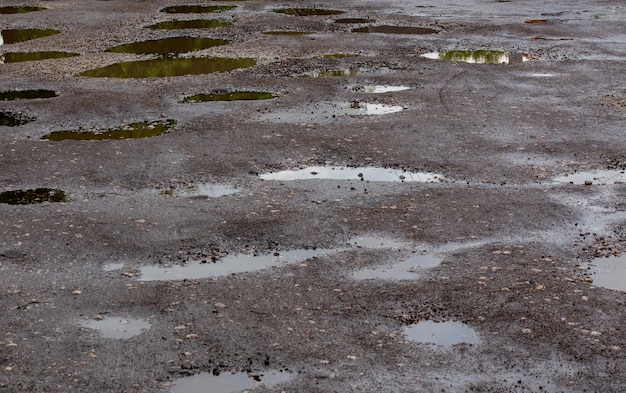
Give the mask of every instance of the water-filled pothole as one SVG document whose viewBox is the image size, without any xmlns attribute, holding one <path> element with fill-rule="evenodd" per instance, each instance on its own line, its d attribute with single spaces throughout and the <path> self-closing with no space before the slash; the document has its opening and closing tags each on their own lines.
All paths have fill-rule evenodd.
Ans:
<svg viewBox="0 0 626 393">
<path fill-rule="evenodd" d="M 361 33 L 371 33 L 394 34 L 416 35 L 420 35 L 433 34 L 438 33 L 438 30 L 427 28 L 422 27 L 402 26 L 380 25 L 382 26 L 369 26 L 358 28 L 352 29 L 352 32 Z"/>
<path fill-rule="evenodd" d="M 437 266 L 441 263 L 441 259 L 426 255 L 416 255 L 393 265 L 388 265 L 375 268 L 370 268 L 357 271 L 353 274 L 353 278 L 360 280 L 371 279 L 396 280 L 410 280 L 418 278 L 418 274 L 426 269 Z"/>
<path fill-rule="evenodd" d="M 301 262 L 311 258 L 325 255 L 333 251 L 326 249 L 298 249 L 294 250 L 282 251 L 270 254 L 258 255 L 238 254 L 228 255 L 215 261 L 207 260 L 194 261 L 190 262 L 186 265 L 175 265 L 170 267 L 154 266 L 145 266 L 140 268 L 141 277 L 138 279 L 141 281 L 172 280 L 199 279 L 228 275 L 239 273 L 245 273 L 257 271 L 285 264 L 292 263 Z"/>
<path fill-rule="evenodd" d="M 374 181 L 375 182 L 429 182 L 444 181 L 443 175 L 426 172 L 412 172 L 387 168 L 373 167 L 336 167 L 313 166 L 295 170 L 288 170 L 259 175 L 262 180 L 275 180 L 286 181 L 316 179 L 347 180 Z"/>
<path fill-rule="evenodd" d="M 161 12 L 170 13 L 211 13 L 222 12 L 234 9 L 238 6 L 230 5 L 220 5 L 222 6 L 212 5 L 208 6 L 204 5 L 178 5 L 176 6 L 171 6 L 165 7 L 160 10 Z"/>
<path fill-rule="evenodd" d="M 7 29 L 0 31 L 0 46 L 2 42 L 6 45 L 7 44 L 11 44 L 54 35 L 60 33 L 60 31 L 55 29 Z"/>
<path fill-rule="evenodd" d="M 276 97 L 273 93 L 267 92 L 243 91 L 235 91 L 233 92 L 203 94 L 198 94 L 186 97 L 181 100 L 181 103 L 193 103 L 217 101 L 227 101 L 250 100 L 262 100 L 271 99 Z"/>
<path fill-rule="evenodd" d="M 256 65 L 256 59 L 252 58 L 157 58 L 159 59 L 133 61 L 118 63 L 103 67 L 82 72 L 78 75 L 90 77 L 133 78 L 146 78 L 163 77 L 206 74 L 221 72 L 228 72 L 237 69 L 252 67 Z"/>
<path fill-rule="evenodd" d="M 401 86 L 379 85 L 366 85 L 364 86 L 354 86 L 351 90 L 355 92 L 372 93 L 377 94 L 391 92 L 396 92 L 408 90 L 411 88 L 408 86 Z"/>
<path fill-rule="evenodd" d="M 36 119 L 35 117 L 27 115 L 21 112 L 0 112 L 0 126 L 7 126 L 11 127 L 24 125 Z"/>
<path fill-rule="evenodd" d="M 493 50 L 453 50 L 451 51 L 426 53 L 420 56 L 430 59 L 457 62 L 463 62 L 477 64 L 509 64 L 525 62 L 532 60 L 530 55 L 518 53 L 510 53 L 505 51 Z"/>
<path fill-rule="evenodd" d="M 350 104 L 350 108 L 358 111 L 357 115 L 358 114 L 373 115 L 381 115 L 394 113 L 399 112 L 404 110 L 404 107 L 395 105 L 378 104 L 368 103 L 354 102 Z"/>
<path fill-rule="evenodd" d="M 208 391 L 212 393 L 237 393 L 251 390 L 258 386 L 263 386 L 267 388 L 271 388 L 276 385 L 290 381 L 294 376 L 287 372 L 269 370 L 264 372 L 246 373 L 242 372 L 236 373 L 230 373 L 226 372 L 217 374 L 215 373 L 203 373 L 191 376 L 185 377 L 175 380 L 171 390 L 172 393 L 204 393 Z"/>
<path fill-rule="evenodd" d="M 42 11 L 46 9 L 47 8 L 42 7 L 30 6 L 2 6 L 4 7 L 0 7 L 0 14 L 10 14 L 27 13 L 31 12 Z"/>
<path fill-rule="evenodd" d="M 458 344 L 475 344 L 479 342 L 479 338 L 475 331 L 465 324 L 453 321 L 440 322 L 428 321 L 423 321 L 404 327 L 404 334 L 409 340 L 421 343 L 433 344 L 449 348 Z"/>
<path fill-rule="evenodd" d="M 312 34 L 312 32 L 302 31 L 265 31 L 267 32 L 263 32 L 263 34 L 270 35 L 277 35 L 296 36 Z"/>
<path fill-rule="evenodd" d="M 554 179 L 557 182 L 567 183 L 579 185 L 600 185 L 621 184 L 626 183 L 626 170 L 615 169 L 617 170 L 600 170 L 579 172 L 558 177 Z"/>
<path fill-rule="evenodd" d="M 169 131 L 176 125 L 176 121 L 172 119 L 159 120 L 148 122 L 148 121 L 132 123 L 124 126 L 102 130 L 76 130 L 56 131 L 41 137 L 43 139 L 52 141 L 73 140 L 98 140 L 121 139 L 133 139 L 151 137 L 157 136 L 165 133 Z"/>
<path fill-rule="evenodd" d="M 378 249 L 409 249 L 411 246 L 411 244 L 397 239 L 387 237 L 383 237 L 374 235 L 361 235 L 348 240 L 348 246 L 355 248 Z"/>
<path fill-rule="evenodd" d="M 146 331 L 151 327 L 150 323 L 143 319 L 129 319 L 117 317 L 102 317 L 100 316 L 95 319 L 79 322 L 80 326 L 90 329 L 99 331 L 104 338 L 123 339 L 128 339 L 138 335 Z"/>
<path fill-rule="evenodd" d="M 179 187 L 173 187 L 162 192 L 162 194 L 180 197 L 215 198 L 234 194 L 240 192 L 240 190 L 230 186 L 218 184 L 202 183 L 196 183 L 196 184 Z"/>
<path fill-rule="evenodd" d="M 374 20 L 363 18 L 341 18 L 335 20 L 334 23 L 347 24 L 358 24 L 369 23 L 373 23 L 376 21 Z"/>
<path fill-rule="evenodd" d="M 274 12 L 279 13 L 295 16 L 325 16 L 343 14 L 344 11 L 325 9 L 309 8 L 286 8 L 274 10 Z"/>
<path fill-rule="evenodd" d="M 66 58 L 71 57 L 79 56 L 79 54 L 77 53 L 54 51 L 36 51 L 34 52 L 12 52 L 0 54 L 0 64 L 5 63 L 13 63 L 31 61 L 36 61 L 50 59 Z"/>
<path fill-rule="evenodd" d="M 594 286 L 597 286 L 612 289 L 616 289 L 622 291 L 626 291 L 626 254 L 619 256 L 603 257 L 594 259 L 592 263 L 591 272 Z"/>
<path fill-rule="evenodd" d="M 147 54 L 169 55 L 197 51 L 217 46 L 229 44 L 229 40 L 198 37 L 173 37 L 119 45 L 105 50 L 108 52 L 124 53 Z"/>
<path fill-rule="evenodd" d="M 147 26 L 147 28 L 154 29 L 179 30 L 177 29 L 205 29 L 223 27 L 231 26 L 233 24 L 230 22 L 215 19 L 207 20 L 200 19 L 198 20 L 185 20 L 165 21 L 157 23 L 153 25 Z"/>
<path fill-rule="evenodd" d="M 47 202 L 66 202 L 67 198 L 64 192 L 58 189 L 44 188 L 36 188 L 38 189 L 17 190 L 7 191 L 0 193 L 0 203 L 3 203 L 13 205 L 20 205 L 33 204 Z"/>
<path fill-rule="evenodd" d="M 0 100 L 10 100 L 33 99 L 39 99 L 57 97 L 58 93 L 52 90 L 38 89 L 34 90 L 12 90 L 0 92 Z"/>
</svg>

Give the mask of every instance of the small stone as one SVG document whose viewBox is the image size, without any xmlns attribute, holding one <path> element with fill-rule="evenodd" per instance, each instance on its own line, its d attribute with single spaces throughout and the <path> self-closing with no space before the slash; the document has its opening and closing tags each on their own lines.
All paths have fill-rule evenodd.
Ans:
<svg viewBox="0 0 626 393">
<path fill-rule="evenodd" d="M 331 362 L 328 360 L 320 360 L 319 363 L 322 364 L 328 364 Z"/>
<path fill-rule="evenodd" d="M 532 330 L 528 328 L 523 328 L 522 331 L 522 333 L 527 334 L 531 334 L 532 332 Z"/>
<path fill-rule="evenodd" d="M 347 358 L 351 360 L 356 360 L 359 358 L 353 355 L 348 355 Z"/>
<path fill-rule="evenodd" d="M 224 308 L 227 306 L 223 303 L 218 303 L 220 302 L 216 303 L 213 305 L 217 308 Z"/>
<path fill-rule="evenodd" d="M 92 319 L 99 321 L 104 319 L 104 317 L 100 314 L 99 314 L 93 317 L 95 318 Z"/>
<path fill-rule="evenodd" d="M 583 296 L 580 298 L 584 301 L 588 301 L 589 299 L 589 297 L 587 296 Z"/>
<path fill-rule="evenodd" d="M 594 331 L 596 330 L 592 331 L 589 334 L 592 336 L 598 336 L 602 335 L 602 333 L 598 331 Z"/>
<path fill-rule="evenodd" d="M 71 293 L 74 295 L 81 295 L 82 293 L 82 291 L 80 290 L 75 290 Z"/>
<path fill-rule="evenodd" d="M 188 334 L 184 337 L 187 339 L 194 339 L 198 338 L 198 334 L 192 333 L 190 334 Z"/>
<path fill-rule="evenodd" d="M 587 185 L 592 185 L 593 183 L 593 181 L 591 180 L 585 180 L 584 184 Z"/>
</svg>

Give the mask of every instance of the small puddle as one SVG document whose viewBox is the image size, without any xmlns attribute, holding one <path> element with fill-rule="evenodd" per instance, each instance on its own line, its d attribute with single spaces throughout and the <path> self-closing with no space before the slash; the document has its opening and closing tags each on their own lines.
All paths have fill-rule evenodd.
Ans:
<svg viewBox="0 0 626 393">
<path fill-rule="evenodd" d="M 347 24 L 358 24 L 369 23 L 373 23 L 376 21 L 374 20 L 362 18 L 341 18 L 335 20 L 334 23 Z"/>
<path fill-rule="evenodd" d="M 390 238 L 371 235 L 362 235 L 349 239 L 348 244 L 351 247 L 355 248 L 378 249 L 407 249 L 411 248 L 411 243 L 401 241 L 397 239 Z"/>
<path fill-rule="evenodd" d="M 554 179 L 557 182 L 567 183 L 579 185 L 599 185 L 622 184 L 626 182 L 626 175 L 625 170 L 618 170 L 600 170 L 583 172 L 579 172 L 558 177 Z"/>
<path fill-rule="evenodd" d="M 0 92 L 0 100 L 4 100 L 6 101 L 10 100 L 33 99 L 39 99 L 57 97 L 58 93 L 52 90 L 36 89 L 38 90 L 12 90 Z"/>
<path fill-rule="evenodd" d="M 361 33 L 371 33 L 394 34 L 417 35 L 435 34 L 439 32 L 437 30 L 429 28 L 418 27 L 404 26 L 398 26 L 382 25 L 380 26 L 370 26 L 352 29 L 352 32 Z"/>
<path fill-rule="evenodd" d="M 99 331 L 104 338 L 123 339 L 128 339 L 138 335 L 146 331 L 151 327 L 150 323 L 143 319 L 127 319 L 116 317 L 105 317 L 107 318 L 89 320 L 79 322 L 80 326 L 90 329 Z"/>
<path fill-rule="evenodd" d="M 226 185 L 202 183 L 181 187 L 172 188 L 162 192 L 162 194 L 180 197 L 194 197 L 217 198 L 238 193 L 240 190 Z"/>
<path fill-rule="evenodd" d="M 168 30 L 185 29 L 203 29 L 223 27 L 231 26 L 233 24 L 227 21 L 215 20 L 185 20 L 181 21 L 165 21 L 157 23 L 153 25 L 147 26 L 147 28 L 154 29 L 164 29 Z"/>
<path fill-rule="evenodd" d="M 54 35 L 60 33 L 60 31 L 55 29 L 9 29 L 5 30 L 0 30 L 0 45 L 5 44 L 11 44 Z"/>
<path fill-rule="evenodd" d="M 83 140 L 81 141 L 94 140 L 125 139 L 133 139 L 151 137 L 157 136 L 165 133 L 169 131 L 176 125 L 176 121 L 171 119 L 148 122 L 140 122 L 132 123 L 128 125 L 110 129 L 97 131 L 78 130 L 56 131 L 41 137 L 43 139 L 52 141 L 73 140 Z"/>
<path fill-rule="evenodd" d="M 296 36 L 312 34 L 312 32 L 294 31 L 266 31 L 268 32 L 263 32 L 263 34 L 270 35 L 277 35 Z"/>
<path fill-rule="evenodd" d="M 294 378 L 291 373 L 273 370 L 254 373 L 246 373 L 242 372 L 236 373 L 221 373 L 217 375 L 213 373 L 203 373 L 175 380 L 170 392 L 175 393 L 205 393 L 210 391 L 212 393 L 237 393 L 251 390 L 258 386 L 263 386 L 267 388 L 271 388 L 276 385 L 289 381 Z"/>
<path fill-rule="evenodd" d="M 332 250 L 322 249 L 298 249 L 296 250 L 282 251 L 264 255 L 254 255 L 240 254 L 228 255 L 215 261 L 193 261 L 186 265 L 175 265 L 170 267 L 154 266 L 145 266 L 140 268 L 141 277 L 138 279 L 141 281 L 172 280 L 200 279 L 219 276 L 223 276 L 232 274 L 253 272 L 285 264 L 292 263 L 301 262 L 314 257 L 324 255 L 332 252 Z"/>
<path fill-rule="evenodd" d="M 365 103 L 355 102 L 350 105 L 351 109 L 356 109 L 359 113 L 369 115 L 381 115 L 395 113 L 399 112 L 404 110 L 404 107 L 391 105 L 379 104 Z"/>
<path fill-rule="evenodd" d="M 429 182 L 444 181 L 443 175 L 425 172 L 412 172 L 400 170 L 376 167 L 335 167 L 314 166 L 296 170 L 289 170 L 259 175 L 262 180 L 275 180 L 286 181 L 316 179 L 347 180 L 373 181 L 376 182 Z"/>
<path fill-rule="evenodd" d="M 124 53 L 147 54 L 169 55 L 197 51 L 217 46 L 229 44 L 229 40 L 207 38 L 185 37 L 170 37 L 170 38 L 151 40 L 134 43 L 124 44 L 107 49 L 106 52 Z"/>
<path fill-rule="evenodd" d="M 441 259 L 432 257 L 427 255 L 417 255 L 395 264 L 374 268 L 365 269 L 358 271 L 353 274 L 353 278 L 359 280 L 372 279 L 395 280 L 410 280 L 418 278 L 418 274 L 425 269 L 431 268 L 437 266 L 441 263 Z"/>
<path fill-rule="evenodd" d="M 521 54 L 509 53 L 505 51 L 491 50 L 453 50 L 451 51 L 426 53 L 420 56 L 422 57 L 430 59 L 457 62 L 463 62 L 475 64 L 510 64 L 524 62 L 532 60 L 532 57 L 526 54 Z"/>
<path fill-rule="evenodd" d="M 365 86 L 354 86 L 351 90 L 355 92 L 372 93 L 377 94 L 391 92 L 395 92 L 408 90 L 411 88 L 408 86 L 398 86 L 376 85 L 367 85 Z"/>
<path fill-rule="evenodd" d="M 337 77 L 354 77 L 358 75 L 361 71 L 357 69 L 344 69 L 342 70 L 337 70 L 321 71 L 311 72 L 305 73 L 300 76 L 304 77 L 318 78 Z"/>
<path fill-rule="evenodd" d="M 120 270 L 126 266 L 124 263 L 110 263 L 103 265 L 102 269 L 104 270 L 102 271 L 108 272 L 113 271 Z"/>
<path fill-rule="evenodd" d="M 11 127 L 20 126 L 28 123 L 35 120 L 37 118 L 30 116 L 26 115 L 20 112 L 0 112 L 0 126 L 7 126 Z"/>
<path fill-rule="evenodd" d="M 215 6 L 191 5 L 179 5 L 177 6 L 169 6 L 161 9 L 160 12 L 171 13 L 211 13 L 222 12 L 234 9 L 238 6 L 231 5 Z"/>
<path fill-rule="evenodd" d="M 189 96 L 184 98 L 179 102 L 184 103 L 197 103 L 201 102 L 224 101 L 254 100 L 262 100 L 271 99 L 277 97 L 273 94 L 268 92 L 240 91 L 235 91 L 235 92 L 200 94 Z"/>
<path fill-rule="evenodd" d="M 67 198 L 64 192 L 58 189 L 44 188 L 36 188 L 38 189 L 17 190 L 7 191 L 0 193 L 0 203 L 3 203 L 13 205 L 20 205 L 33 204 L 47 202 L 67 202 Z"/>
<path fill-rule="evenodd" d="M 325 9 L 307 8 L 286 8 L 274 10 L 274 12 L 279 13 L 295 16 L 325 16 L 343 14 L 344 11 Z"/>
<path fill-rule="evenodd" d="M 404 333 L 409 340 L 421 343 L 434 344 L 448 348 L 458 344 L 475 344 L 479 342 L 479 338 L 475 331 L 465 324 L 459 322 L 449 321 L 443 322 L 423 321 L 416 324 L 409 325 L 404 328 Z"/>
<path fill-rule="evenodd" d="M 619 256 L 604 257 L 593 259 L 591 270 L 593 281 L 593 285 L 601 287 L 623 291 L 626 291 L 626 254 Z"/>
<path fill-rule="evenodd" d="M 38 51 L 34 52 L 16 52 L 0 54 L 0 64 L 5 63 L 13 63 L 31 61 L 37 61 L 41 60 L 63 58 L 79 56 L 78 53 L 63 52 L 55 51 Z"/>
<path fill-rule="evenodd" d="M 27 13 L 31 12 L 42 11 L 46 9 L 47 8 L 42 7 L 28 6 L 2 6 L 4 7 L 0 7 L 0 14 L 10 14 Z"/>
<path fill-rule="evenodd" d="M 527 24 L 548 24 L 549 21 L 546 19 L 531 19 L 529 20 L 525 20 L 524 23 Z"/>
<path fill-rule="evenodd" d="M 133 78 L 146 78 L 163 77 L 206 74 L 221 72 L 228 72 L 237 69 L 248 68 L 256 65 L 256 59 L 252 58 L 160 58 L 151 60 L 133 61 L 118 63 L 103 67 L 82 72 L 78 75 L 90 77 Z"/>
</svg>

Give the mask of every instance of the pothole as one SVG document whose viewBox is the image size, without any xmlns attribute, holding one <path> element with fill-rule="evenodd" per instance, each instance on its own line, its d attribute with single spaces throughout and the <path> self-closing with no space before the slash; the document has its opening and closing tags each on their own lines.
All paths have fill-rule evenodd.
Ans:
<svg viewBox="0 0 626 393">
<path fill-rule="evenodd" d="M 229 40 L 197 37 L 186 37 L 172 37 L 163 39 L 151 40 L 141 42 L 124 44 L 113 47 L 106 50 L 107 52 L 145 54 L 170 55 L 202 50 L 213 47 L 228 44 Z"/>
<path fill-rule="evenodd" d="M 28 123 L 37 119 L 33 116 L 29 116 L 21 112 L 0 112 L 0 126 L 7 126 L 11 127 L 20 126 Z"/>
<path fill-rule="evenodd" d="M 65 58 L 79 56 L 78 53 L 65 52 L 57 51 L 37 51 L 35 52 L 12 52 L 0 54 L 0 64 L 5 63 L 12 63 L 32 61 L 38 61 L 42 60 L 51 59 Z"/>
<path fill-rule="evenodd" d="M 42 7 L 30 6 L 2 6 L 4 7 L 0 7 L 0 14 L 12 14 L 27 13 L 31 12 L 42 11 L 46 9 L 47 8 Z"/>
<path fill-rule="evenodd" d="M 429 320 L 420 322 L 404 327 L 404 333 L 408 340 L 428 344 L 432 344 L 448 348 L 458 344 L 478 344 L 479 338 L 475 331 L 465 324 L 454 321 L 437 322 Z"/>
<path fill-rule="evenodd" d="M 414 256 L 395 264 L 360 270 L 353 274 L 353 278 L 360 280 L 372 279 L 393 280 L 410 280 L 418 278 L 418 274 L 427 269 L 438 266 L 441 262 L 441 258 L 437 258 L 427 255 L 414 255 Z"/>
<path fill-rule="evenodd" d="M 352 29 L 351 32 L 362 33 L 372 33 L 393 34 L 416 35 L 420 35 L 433 34 L 438 33 L 438 30 L 427 28 L 422 27 L 402 26 L 381 25 L 379 26 L 369 26 L 358 28 Z"/>
<path fill-rule="evenodd" d="M 59 202 L 66 202 L 67 198 L 64 192 L 58 189 L 44 188 L 36 188 L 38 189 L 16 190 L 7 191 L 0 193 L 0 203 L 15 205 L 21 205 L 34 204 L 46 202 L 50 202 L 54 203 Z"/>
<path fill-rule="evenodd" d="M 98 331 L 104 338 L 121 339 L 128 339 L 138 335 L 150 329 L 151 325 L 150 323 L 143 319 L 129 319 L 117 317 L 103 317 L 99 315 L 95 319 L 82 321 L 78 324 L 82 327 Z"/>
<path fill-rule="evenodd" d="M 445 181 L 443 175 L 427 172 L 413 172 L 401 170 L 378 167 L 335 167 L 313 166 L 295 170 L 288 170 L 259 175 L 262 180 L 276 180 L 285 181 L 302 180 L 319 179 L 342 180 L 350 180 L 380 182 L 428 182 L 428 183 Z"/>
<path fill-rule="evenodd" d="M 342 14 L 344 13 L 344 11 L 334 10 L 329 9 L 307 8 L 285 8 L 274 10 L 274 12 L 279 13 L 295 16 L 326 16 Z"/>
<path fill-rule="evenodd" d="M 208 20 L 202 19 L 196 20 L 185 20 L 165 21 L 150 25 L 146 28 L 155 29 L 175 30 L 182 29 L 204 29 L 224 27 L 230 26 L 233 24 L 230 22 L 213 19 Z"/>
<path fill-rule="evenodd" d="M 205 94 L 197 94 L 183 98 L 180 102 L 183 103 L 193 103 L 217 101 L 227 101 L 250 100 L 262 100 L 271 99 L 277 97 L 273 93 L 267 92 L 245 91 L 235 91 L 233 92 L 220 92 Z"/>
<path fill-rule="evenodd" d="M 581 185 L 599 185 L 622 184 L 626 182 L 626 171 L 621 169 L 616 169 L 614 170 L 601 170 L 577 172 L 573 174 L 568 174 L 553 179 L 557 182 Z"/>
<path fill-rule="evenodd" d="M 477 64 L 507 64 L 520 63 L 533 60 L 531 56 L 527 54 L 517 53 L 510 53 L 506 51 L 492 50 L 454 50 L 450 51 L 425 53 L 421 57 L 438 60 L 457 62 L 463 62 Z"/>
<path fill-rule="evenodd" d="M 250 372 L 246 373 L 242 372 L 234 373 L 225 372 L 221 373 L 215 371 L 212 373 L 201 373 L 196 375 L 180 378 L 174 381 L 173 385 L 170 391 L 173 393 L 206 393 L 208 386 L 211 393 L 236 393 L 250 390 L 262 386 L 266 388 L 271 388 L 279 384 L 287 382 L 293 379 L 293 374 L 286 372 L 274 370 L 269 370 L 261 372 Z"/>
<path fill-rule="evenodd" d="M 221 72 L 227 72 L 238 69 L 251 67 L 256 65 L 256 59 L 252 58 L 161 58 L 149 60 L 133 61 L 118 63 L 103 67 L 82 72 L 78 75 L 90 77 L 133 78 L 148 78 L 193 75 L 197 75 Z"/>
<path fill-rule="evenodd" d="M 60 31 L 55 29 L 8 29 L 0 31 L 0 46 L 3 42 L 6 45 L 30 40 L 49 36 L 54 35 L 60 33 Z"/>
<path fill-rule="evenodd" d="M 623 291 L 626 291 L 626 254 L 618 256 L 603 257 L 594 259 L 590 268 L 591 277 L 593 281 L 593 285 L 596 286 Z"/>
<path fill-rule="evenodd" d="M 349 239 L 348 244 L 351 247 L 359 249 L 359 248 L 374 249 L 409 249 L 411 246 L 411 244 L 407 242 L 392 238 L 373 235 L 362 235 Z"/>
<path fill-rule="evenodd" d="M 356 24 L 373 23 L 376 21 L 374 20 L 363 18 L 341 18 L 335 20 L 334 23 L 345 24 Z"/>
<path fill-rule="evenodd" d="M 10 100 L 33 99 L 40 99 L 56 97 L 58 96 L 58 92 L 51 90 L 37 89 L 35 90 L 12 90 L 0 92 L 0 100 Z"/>
<path fill-rule="evenodd" d="M 216 198 L 235 194 L 241 191 L 240 190 L 226 185 L 205 183 L 196 183 L 196 184 L 179 187 L 173 187 L 167 190 L 161 192 L 162 194 L 180 197 L 211 198 Z"/>
<path fill-rule="evenodd" d="M 380 85 L 366 85 L 362 86 L 355 86 L 350 89 L 355 92 L 371 93 L 376 94 L 409 90 L 411 88 L 408 86 L 402 86 Z"/>
<path fill-rule="evenodd" d="M 80 130 L 56 131 L 41 137 L 43 139 L 52 141 L 75 140 L 80 140 L 84 141 L 89 140 L 127 139 L 133 139 L 151 137 L 157 136 L 165 133 L 169 131 L 176 125 L 176 121 L 172 119 L 167 119 L 148 122 L 148 121 L 132 123 L 125 126 L 103 130 Z"/>
<path fill-rule="evenodd" d="M 353 102 L 350 106 L 351 109 L 355 109 L 358 113 L 368 115 L 381 115 L 395 113 L 403 111 L 405 107 L 395 105 L 377 104 L 369 103 Z"/>
<path fill-rule="evenodd" d="M 179 5 L 175 6 L 171 6 L 165 7 L 160 10 L 161 12 L 170 13 L 212 13 L 228 11 L 237 8 L 237 6 L 231 5 L 220 5 L 222 6 L 212 5 L 209 6 L 205 5 Z"/>
</svg>

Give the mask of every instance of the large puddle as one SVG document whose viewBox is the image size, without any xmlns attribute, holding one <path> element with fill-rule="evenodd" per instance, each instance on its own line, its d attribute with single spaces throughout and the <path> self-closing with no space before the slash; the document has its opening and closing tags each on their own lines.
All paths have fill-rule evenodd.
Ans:
<svg viewBox="0 0 626 393">
<path fill-rule="evenodd" d="M 603 257 L 594 259 L 592 263 L 591 272 L 594 285 L 611 289 L 616 289 L 622 291 L 626 291 L 626 254 L 619 256 Z"/>
<path fill-rule="evenodd" d="M 276 96 L 269 92 L 241 91 L 237 91 L 233 92 L 224 92 L 204 94 L 198 94 L 186 97 L 181 100 L 181 103 L 197 103 L 201 102 L 224 101 L 253 100 L 263 100 L 275 98 Z"/>
<path fill-rule="evenodd" d="M 334 23 L 347 24 L 356 24 L 373 23 L 376 21 L 374 20 L 362 18 L 341 18 L 335 20 Z"/>
<path fill-rule="evenodd" d="M 37 89 L 35 90 L 12 90 L 0 92 L 0 100 L 10 100 L 33 99 L 37 99 L 50 98 L 58 96 L 58 92 L 51 90 Z"/>
<path fill-rule="evenodd" d="M 28 123 L 36 119 L 35 117 L 29 116 L 23 113 L 19 112 L 0 112 L 0 126 L 7 126 L 11 127 L 20 126 Z"/>
<path fill-rule="evenodd" d="M 212 373 L 203 373 L 175 380 L 171 389 L 171 393 L 238 393 L 251 390 L 258 386 L 262 386 L 266 388 L 271 388 L 277 385 L 291 380 L 294 376 L 287 372 L 270 370 L 256 373 L 246 373 L 242 372 L 236 373 L 230 373 L 226 372 L 215 375 Z"/>
<path fill-rule="evenodd" d="M 123 139 L 134 139 L 158 136 L 169 131 L 176 125 L 176 121 L 171 119 L 148 122 L 140 122 L 132 123 L 128 125 L 104 130 L 94 130 L 96 131 L 80 130 L 56 131 L 41 137 L 43 139 L 52 141 L 73 140 L 83 140 L 81 141 L 94 140 Z"/>
<path fill-rule="evenodd" d="M 278 9 L 273 11 L 275 12 L 289 15 L 298 16 L 325 16 L 343 14 L 344 11 L 325 9 L 309 8 L 285 8 L 283 9 Z"/>
<path fill-rule="evenodd" d="M 352 277 L 358 280 L 372 279 L 395 280 L 410 280 L 418 278 L 418 274 L 426 269 L 427 269 L 437 266 L 441 263 L 441 259 L 432 257 L 427 255 L 416 255 L 393 265 L 388 265 L 374 268 L 365 269 L 355 272 Z"/>
<path fill-rule="evenodd" d="M 347 180 L 382 182 L 429 182 L 444 181 L 443 175 L 426 172 L 412 172 L 387 168 L 373 167 L 336 167 L 313 166 L 295 170 L 289 170 L 259 175 L 262 180 L 275 180 L 286 181 L 316 179 Z"/>
<path fill-rule="evenodd" d="M 48 188 L 36 188 L 38 189 L 16 190 L 7 191 L 0 193 L 0 203 L 3 203 L 13 205 L 21 205 L 34 204 L 46 202 L 66 202 L 67 200 L 65 193 L 61 190 Z"/>
<path fill-rule="evenodd" d="M 238 6 L 230 5 L 220 5 L 222 6 L 212 5 L 207 6 L 199 5 L 178 5 L 176 6 L 171 6 L 165 7 L 160 10 L 161 12 L 170 13 L 209 13 L 222 12 L 234 9 Z"/>
<path fill-rule="evenodd" d="M 60 33 L 60 31 L 55 29 L 7 29 L 0 31 L 0 45 L 5 44 L 11 44 L 49 36 L 54 35 Z"/>
<path fill-rule="evenodd" d="M 45 10 L 46 8 L 42 7 L 30 6 L 2 6 L 4 7 L 0 7 L 0 14 L 12 14 L 25 13 Z"/>
<path fill-rule="evenodd" d="M 0 64 L 5 63 L 12 63 L 32 61 L 36 61 L 50 59 L 54 59 L 72 57 L 79 56 L 79 54 L 77 53 L 54 51 L 37 51 L 35 52 L 12 52 L 0 54 Z"/>
<path fill-rule="evenodd" d="M 458 344 L 475 344 L 479 342 L 479 338 L 475 331 L 465 324 L 460 322 L 448 321 L 444 322 L 422 321 L 421 322 L 404 327 L 404 334 L 409 340 L 421 343 L 432 344 L 442 346 L 448 348 Z"/>
<path fill-rule="evenodd" d="M 505 51 L 493 50 L 453 50 L 451 51 L 426 53 L 420 56 L 422 57 L 430 59 L 457 62 L 463 62 L 477 64 L 508 64 L 519 63 L 531 60 L 531 57 L 525 54 L 517 53 L 510 53 Z"/>
<path fill-rule="evenodd" d="M 196 184 L 180 187 L 173 187 L 165 191 L 162 191 L 162 194 L 180 197 L 211 198 L 217 198 L 238 193 L 241 190 L 226 185 L 205 183 L 196 183 Z"/>
<path fill-rule="evenodd" d="M 152 325 L 144 319 L 128 319 L 117 317 L 98 317 L 100 318 L 79 322 L 80 326 L 94 330 L 97 330 L 104 338 L 121 339 L 128 339 L 138 335 L 148 330 Z"/>
<path fill-rule="evenodd" d="M 602 170 L 579 172 L 558 177 L 554 179 L 557 182 L 567 183 L 579 185 L 601 185 L 622 184 L 626 182 L 626 170 Z"/>
<path fill-rule="evenodd" d="M 200 20 L 165 21 L 157 23 L 153 25 L 147 26 L 147 28 L 154 29 L 164 29 L 168 30 L 187 29 L 205 29 L 223 27 L 231 26 L 232 23 L 225 21 L 213 19 L 209 20 L 198 19 Z"/>
<path fill-rule="evenodd" d="M 107 52 L 125 53 L 146 54 L 169 55 L 197 51 L 217 46 L 229 44 L 228 40 L 220 39 L 189 37 L 170 37 L 170 38 L 151 40 L 141 42 L 125 44 L 120 45 L 107 49 Z"/>
<path fill-rule="evenodd" d="M 144 78 L 163 77 L 206 74 L 221 72 L 228 72 L 237 69 L 252 67 L 256 65 L 256 60 L 253 58 L 160 58 L 151 60 L 133 61 L 118 63 L 96 69 L 85 71 L 79 74 L 80 76 L 95 77 L 130 78 Z"/>
<path fill-rule="evenodd" d="M 418 27 L 404 26 L 398 26 L 383 25 L 379 26 L 369 26 L 358 28 L 352 29 L 352 32 L 361 33 L 371 33 L 394 34 L 416 35 L 420 35 L 433 34 L 438 33 L 438 30 L 433 29 L 429 28 Z"/>
<path fill-rule="evenodd" d="M 354 86 L 351 90 L 355 92 L 370 93 L 376 94 L 409 90 L 411 88 L 408 86 L 403 86 L 381 85 L 366 85 L 364 86 Z"/>
</svg>

